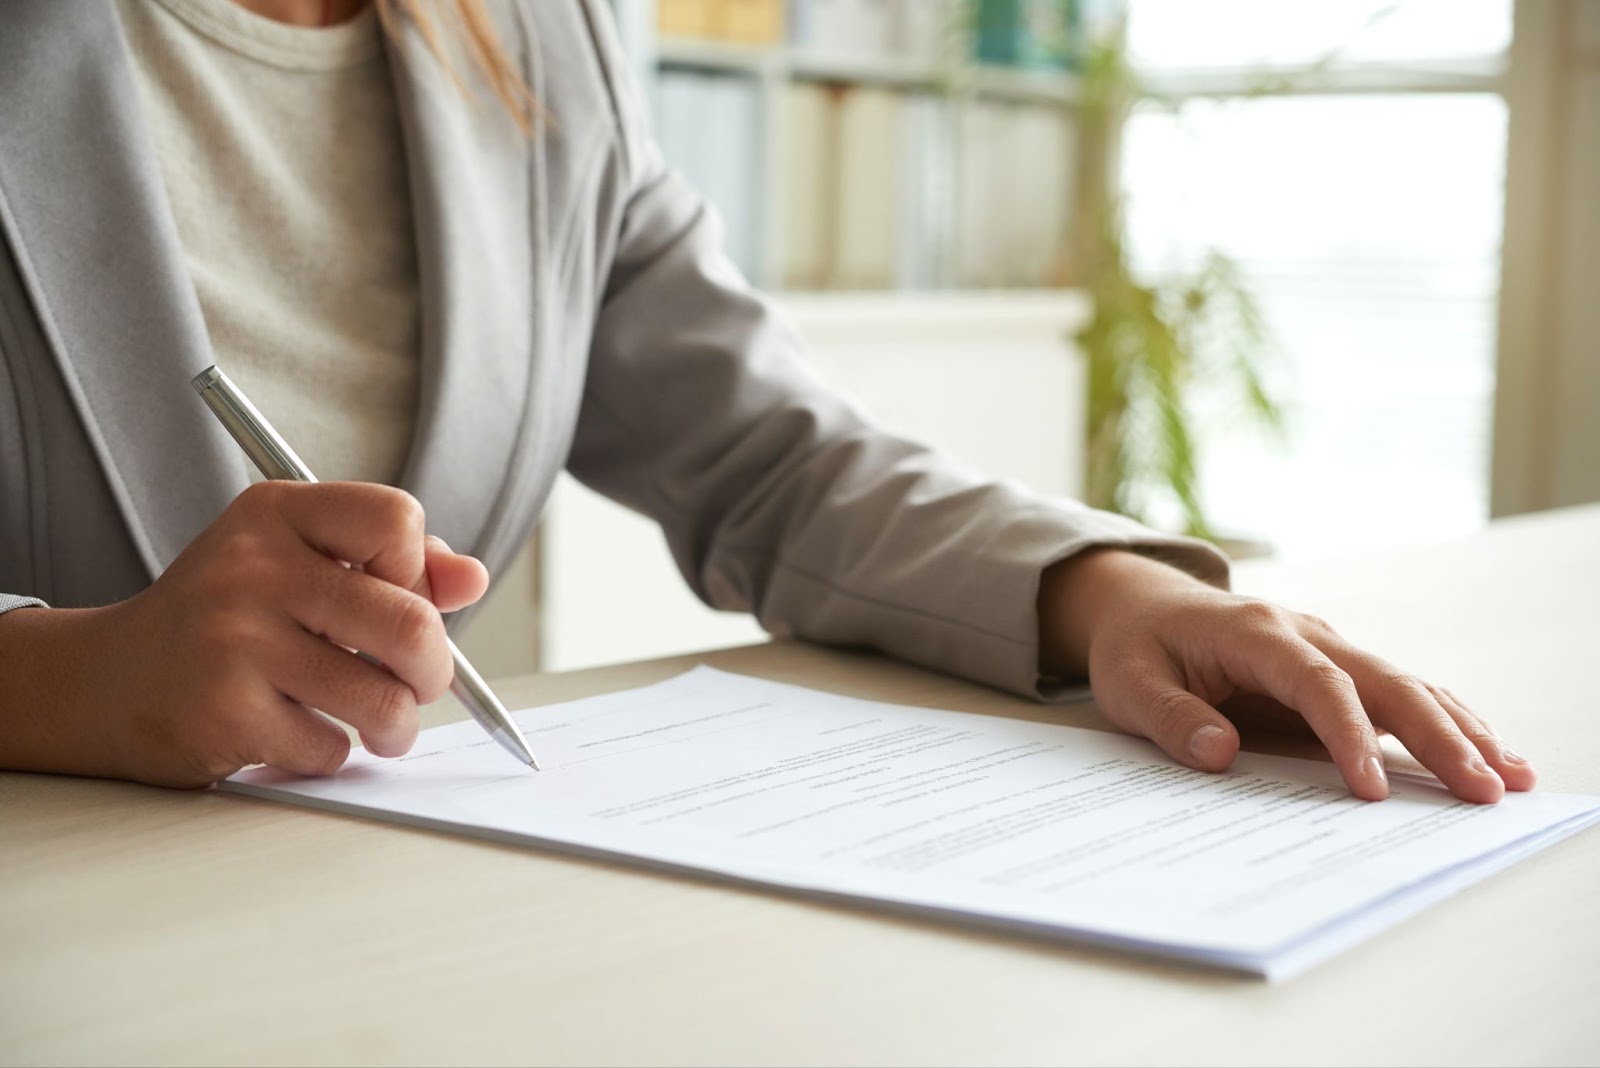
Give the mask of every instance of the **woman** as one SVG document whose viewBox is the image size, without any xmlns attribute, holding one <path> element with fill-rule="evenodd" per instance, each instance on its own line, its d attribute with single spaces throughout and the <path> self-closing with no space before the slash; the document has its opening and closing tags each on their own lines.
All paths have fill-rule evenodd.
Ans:
<svg viewBox="0 0 1600 1068">
<path fill-rule="evenodd" d="M 0 538 L 0 766 L 195 786 L 259 761 L 309 775 L 337 770 L 349 743 L 322 711 L 355 727 L 373 753 L 398 756 L 415 740 L 418 704 L 440 697 L 451 674 L 442 616 L 477 601 L 493 568 L 526 539 L 559 468 L 661 521 L 687 580 L 714 606 L 754 611 L 769 630 L 824 642 L 871 644 L 895 656 L 1036 697 L 1086 673 L 1107 716 L 1193 768 L 1223 770 L 1237 753 L 1238 733 L 1217 705 L 1258 694 L 1293 710 L 1324 742 L 1356 796 L 1387 795 L 1376 729 L 1389 729 L 1460 797 L 1485 803 L 1533 784 L 1534 772 L 1455 698 L 1352 646 L 1321 621 L 1225 592 L 1226 564 L 1212 549 L 1072 504 L 981 481 L 923 449 L 876 431 L 807 372 L 792 334 L 719 253 L 716 220 L 659 158 L 602 0 L 525 0 L 493 9 L 460 0 L 450 28 L 435 22 L 448 5 L 307 0 L 126 0 L 92 7 L 31 0 L 0 12 Z M 236 377 L 330 484 L 251 484 L 242 458 L 188 389 L 188 378 L 215 361 Z"/>
</svg>

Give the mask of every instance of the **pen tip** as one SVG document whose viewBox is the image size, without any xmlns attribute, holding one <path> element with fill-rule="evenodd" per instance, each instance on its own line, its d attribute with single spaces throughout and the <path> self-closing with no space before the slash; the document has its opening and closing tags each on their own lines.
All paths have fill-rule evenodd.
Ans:
<svg viewBox="0 0 1600 1068">
<path fill-rule="evenodd" d="M 529 765 L 533 770 L 538 771 L 542 769 L 537 760 L 538 759 L 529 759 Z"/>
</svg>

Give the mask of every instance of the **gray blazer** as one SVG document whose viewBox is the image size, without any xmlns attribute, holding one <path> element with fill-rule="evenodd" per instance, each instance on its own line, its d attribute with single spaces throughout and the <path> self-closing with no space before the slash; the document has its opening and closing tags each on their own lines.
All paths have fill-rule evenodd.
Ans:
<svg viewBox="0 0 1600 1068">
<path fill-rule="evenodd" d="M 402 485 L 424 503 L 432 530 L 497 569 L 529 535 L 559 470 L 660 522 L 687 582 L 714 607 L 753 612 L 771 633 L 872 646 L 908 660 L 1028 694 L 1038 694 L 1035 597 L 1041 569 L 1094 543 L 1140 546 L 1215 582 L 1226 578 L 1223 558 L 1201 544 L 1159 536 L 1127 520 L 976 477 L 917 444 L 880 433 L 811 373 L 791 330 L 724 257 L 715 213 L 661 160 L 603 0 L 520 0 L 497 9 L 502 34 L 547 114 L 535 138 L 520 138 L 497 107 L 465 100 L 412 34 L 391 55 L 414 196 L 424 308 L 420 416 Z M 114 602 L 145 588 L 248 482 L 245 461 L 187 384 L 214 359 L 143 122 L 121 27 L 113 4 L 28 0 L 0 5 L 0 590 L 68 607 Z"/>
</svg>

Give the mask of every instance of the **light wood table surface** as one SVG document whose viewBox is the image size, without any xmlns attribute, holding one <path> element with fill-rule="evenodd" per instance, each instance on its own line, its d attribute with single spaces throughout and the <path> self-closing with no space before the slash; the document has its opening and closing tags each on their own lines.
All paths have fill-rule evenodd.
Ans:
<svg viewBox="0 0 1600 1068">
<path fill-rule="evenodd" d="M 825 904 L 321 813 L 211 791 L 184 793 L 69 778 L 0 774 L 0 1063 L 325 1064 L 348 1063 L 1314 1063 L 1595 1063 L 1600 1060 L 1600 831 L 1564 842 L 1293 981 L 1275 987 L 1252 979 Z M 1467 697 L 1537 764 L 1549 789 L 1600 793 L 1600 507 L 1504 522 L 1473 540 L 1307 565 L 1243 566 L 1236 586 L 1327 616 L 1350 636 Z M 1049 709 L 865 655 L 777 644 L 502 683 L 512 705 L 559 701 L 663 679 L 697 662 L 865 697 L 1102 726 L 1090 705 Z M 440 706 L 434 722 L 461 714 Z"/>
</svg>

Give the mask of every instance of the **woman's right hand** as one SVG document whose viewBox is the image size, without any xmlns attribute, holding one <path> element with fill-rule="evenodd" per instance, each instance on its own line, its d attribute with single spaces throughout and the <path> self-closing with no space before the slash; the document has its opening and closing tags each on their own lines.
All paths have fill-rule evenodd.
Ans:
<svg viewBox="0 0 1600 1068">
<path fill-rule="evenodd" d="M 350 750 L 347 734 L 315 708 L 354 727 L 371 753 L 392 757 L 408 751 L 418 734 L 418 706 L 444 694 L 454 672 L 441 614 L 476 602 L 488 584 L 483 565 L 424 535 L 424 510 L 408 493 L 375 484 L 265 482 L 248 488 L 143 592 L 124 602 L 95 609 L 17 609 L 0 617 L 0 767 L 124 778 L 164 786 L 201 787 L 257 762 L 305 775 L 329 774 L 341 766 Z"/>
</svg>

